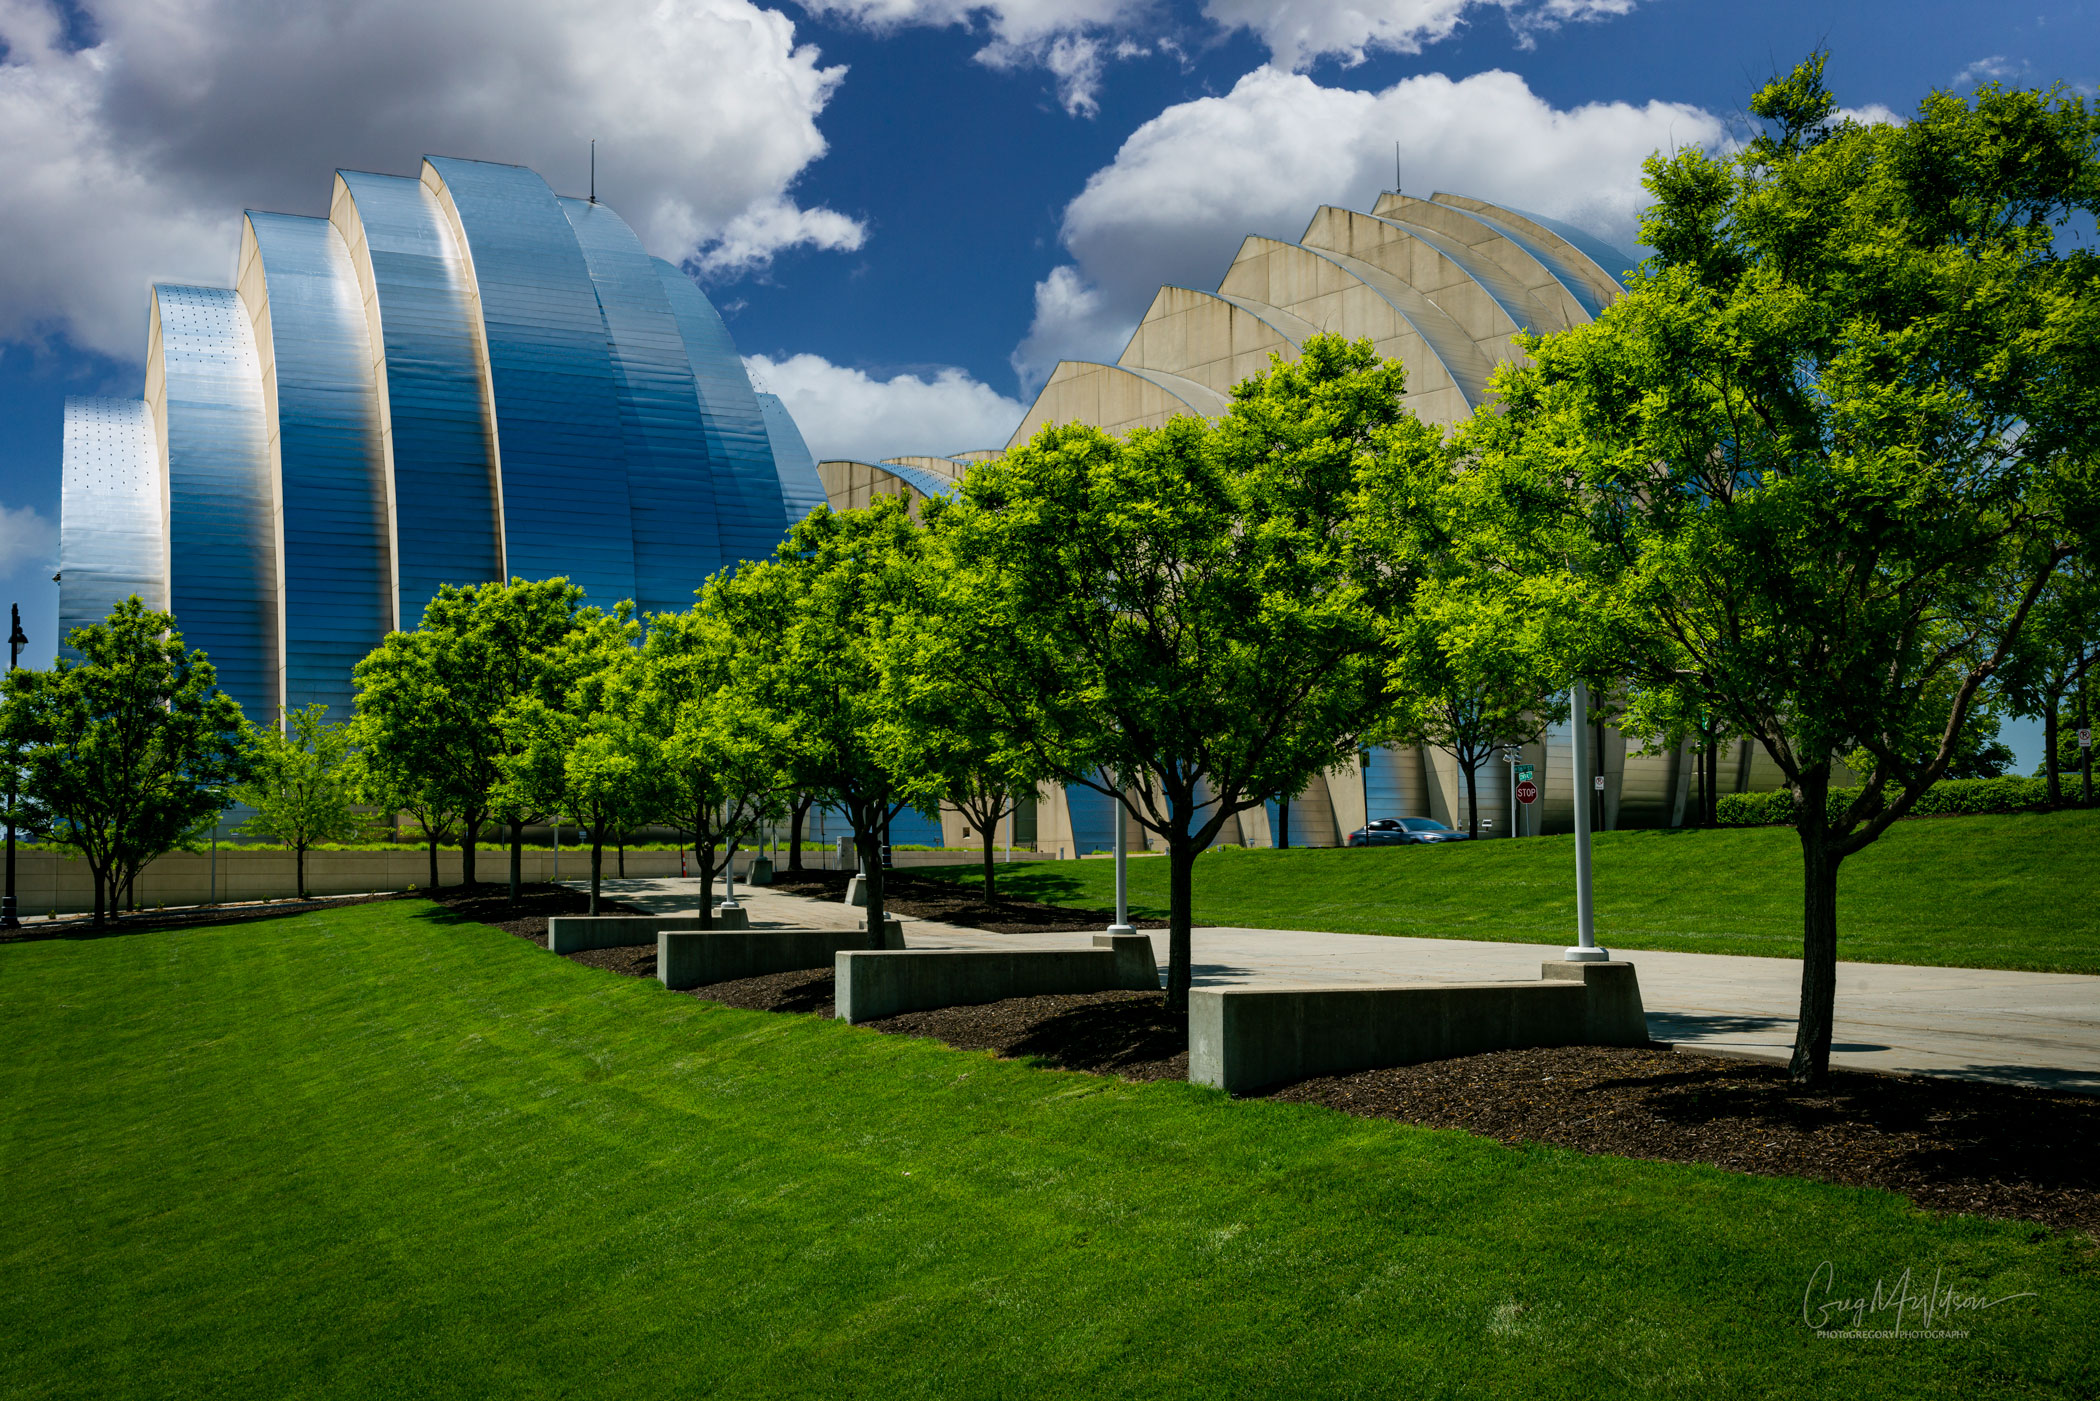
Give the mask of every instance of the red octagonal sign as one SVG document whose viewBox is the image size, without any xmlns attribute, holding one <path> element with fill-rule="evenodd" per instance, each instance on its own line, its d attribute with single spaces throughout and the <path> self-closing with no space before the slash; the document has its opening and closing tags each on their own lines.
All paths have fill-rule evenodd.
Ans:
<svg viewBox="0 0 2100 1401">
<path fill-rule="evenodd" d="M 1515 793 L 1518 801 L 1525 804 L 1532 804 L 1538 798 L 1538 790 L 1534 781 L 1524 780 L 1516 784 Z"/>
</svg>

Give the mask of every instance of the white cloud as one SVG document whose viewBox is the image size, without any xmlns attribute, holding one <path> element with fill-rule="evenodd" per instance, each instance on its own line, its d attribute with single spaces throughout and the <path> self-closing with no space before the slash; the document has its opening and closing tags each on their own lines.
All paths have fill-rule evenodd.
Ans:
<svg viewBox="0 0 2100 1401">
<path fill-rule="evenodd" d="M 1835 114 L 1837 118 L 1868 126 L 1885 124 L 1900 126 L 1906 124 L 1906 119 L 1884 104 L 1871 103 L 1860 107 L 1839 108 Z"/>
<path fill-rule="evenodd" d="M 2023 76 L 2029 70 L 2025 60 L 2015 60 L 2002 55 L 1992 55 L 1972 62 L 1955 74 L 1949 86 L 1956 90 L 1966 90 L 1988 83 L 2003 83 Z"/>
<path fill-rule="evenodd" d="M 413 173 L 426 152 L 529 164 L 563 192 L 583 192 L 590 139 L 599 139 L 598 190 L 658 254 L 721 270 L 749 267 L 788 247 L 858 248 L 864 231 L 851 217 L 794 203 L 794 181 L 826 148 L 815 122 L 844 72 L 795 42 L 792 22 L 747 0 L 632 0 L 595 5 L 575 0 L 378 0 L 285 7 L 270 0 L 104 0 L 91 4 L 93 43 L 76 48 L 46 0 L 1 0 L 0 179 L 11 193 L 0 209 L 0 338 L 66 333 L 77 343 L 135 360 L 143 351 L 146 283 L 157 278 L 221 282 L 230 277 L 242 207 L 324 214 L 334 167 Z"/>
<path fill-rule="evenodd" d="M 41 574 L 55 563 L 58 551 L 58 537 L 55 523 L 32 507 L 11 507 L 0 502 L 0 559 L 8 560 L 10 569 L 17 573 L 25 566 Z"/>
<path fill-rule="evenodd" d="M 1059 358 L 1113 358 L 1160 283 L 1213 287 L 1247 233 L 1295 240 L 1320 204 L 1366 208 L 1392 183 L 1394 142 L 1400 142 L 1403 185 L 1410 193 L 1459 192 L 1569 221 L 1630 252 L 1646 196 L 1640 185 L 1642 160 L 1657 149 L 1723 146 L 1728 136 L 1720 118 L 1697 108 L 1673 103 L 1600 103 L 1560 110 L 1541 98 L 1516 74 L 1494 70 L 1458 80 L 1435 74 L 1408 78 L 1378 93 L 1321 86 L 1305 76 L 1266 67 L 1246 75 L 1229 93 L 1173 106 L 1131 134 L 1111 164 L 1096 172 L 1065 212 L 1060 238 L 1072 259 L 1036 287 L 1036 320 L 1014 359 L 1025 386 L 1033 390 Z"/>
<path fill-rule="evenodd" d="M 1141 57 L 1156 47 L 1170 54 L 1181 50 L 1162 7 L 1151 0 L 803 0 L 808 9 L 880 32 L 913 25 L 981 30 L 989 37 L 977 60 L 998 68 L 1041 67 L 1054 75 L 1063 107 L 1073 115 L 1094 116 L 1105 60 Z M 1414 54 L 1453 35 L 1477 12 L 1505 17 L 1520 48 L 1534 48 L 1536 37 L 1571 23 L 1616 17 L 1630 12 L 1639 0 L 1289 0 L 1204 0 L 1200 13 L 1217 32 L 1248 31 L 1269 50 L 1271 64 L 1296 71 L 1328 58 L 1353 67 L 1378 51 Z"/>
<path fill-rule="evenodd" d="M 891 456 L 953 453 L 983 448 L 1002 448 L 1023 416 L 1024 406 L 953 367 L 940 368 L 928 378 L 904 373 L 882 381 L 856 370 L 805 352 L 777 361 L 764 356 L 747 356 L 744 362 L 758 388 L 780 396 L 818 460 L 843 457 L 875 462 Z"/>
</svg>

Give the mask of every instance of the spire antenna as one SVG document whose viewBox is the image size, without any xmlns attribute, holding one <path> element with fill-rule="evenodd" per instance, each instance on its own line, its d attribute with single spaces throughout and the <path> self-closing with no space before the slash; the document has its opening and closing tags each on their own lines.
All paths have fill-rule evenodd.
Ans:
<svg viewBox="0 0 2100 1401">
<path fill-rule="evenodd" d="M 1396 140 L 1395 145 L 1395 177 L 1394 192 L 1397 196 L 1401 192 L 1401 143 Z"/>
<path fill-rule="evenodd" d="M 595 139 L 590 140 L 590 161 L 589 204 L 596 205 L 595 186 Z M 1397 144 L 1396 146 L 1396 162 L 1397 160 Z"/>
</svg>

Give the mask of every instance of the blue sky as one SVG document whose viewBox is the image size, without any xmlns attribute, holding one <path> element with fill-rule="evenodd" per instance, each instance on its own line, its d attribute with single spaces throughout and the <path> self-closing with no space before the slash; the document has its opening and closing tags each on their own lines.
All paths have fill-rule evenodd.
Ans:
<svg viewBox="0 0 2100 1401">
<path fill-rule="evenodd" d="M 723 310 L 759 381 L 786 397 L 820 454 L 880 455 L 997 445 L 1059 356 L 1113 355 L 1160 281 L 1212 286 L 1243 233 L 1295 236 L 1319 203 L 1363 204 L 1391 182 L 1395 141 L 1409 190 L 1455 189 L 1565 218 L 1630 246 L 1641 157 L 1662 145 L 1724 143 L 1740 132 L 1748 92 L 1819 45 L 1829 47 L 1831 86 L 1849 109 L 1906 113 L 1933 87 L 2100 82 L 2100 1 L 1696 4 L 1695 0 L 1350 0 L 1350 4 L 1117 0 L 819 0 L 814 4 L 687 0 L 665 7 L 614 0 L 386 0 L 285 7 L 263 0 L 17 0 L 0 8 L 0 170 L 10 194 L 0 216 L 0 571 L 42 658 L 52 644 L 61 400 L 66 393 L 139 393 L 147 285 L 154 278 L 229 283 L 242 207 L 323 214 L 335 166 L 412 172 L 425 151 L 516 161 L 581 194 L 590 138 L 599 139 L 599 190 L 658 253 L 687 263 Z"/>
</svg>

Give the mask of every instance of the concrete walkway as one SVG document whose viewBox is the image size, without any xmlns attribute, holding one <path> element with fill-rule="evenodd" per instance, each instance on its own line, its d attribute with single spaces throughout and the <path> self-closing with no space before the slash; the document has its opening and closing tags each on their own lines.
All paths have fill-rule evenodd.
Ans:
<svg viewBox="0 0 2100 1401">
<path fill-rule="evenodd" d="M 1939 1074 L 2100 1093 L 2100 977 L 1880 964 L 1840 963 L 1833 1065 Z M 1241 928 L 1198 928 L 1192 935 L 1196 984 L 1264 982 L 1373 984 L 1530 980 L 1557 950 L 1541 945 Z M 1626 957 L 1637 964 L 1652 1037 L 1691 1047 L 1783 1060 L 1791 1050 L 1801 980 L 1798 960 L 1639 951 Z M 738 894 L 756 925 L 852 928 L 861 913 L 842 904 L 741 887 Z M 1085 933 L 1006 935 L 905 918 L 906 941 L 914 947 L 1084 947 Z M 656 912 L 693 911 L 696 882 L 677 879 L 605 881 L 607 893 Z M 1167 964 L 1166 931 L 1149 929 L 1162 970 Z"/>
</svg>

